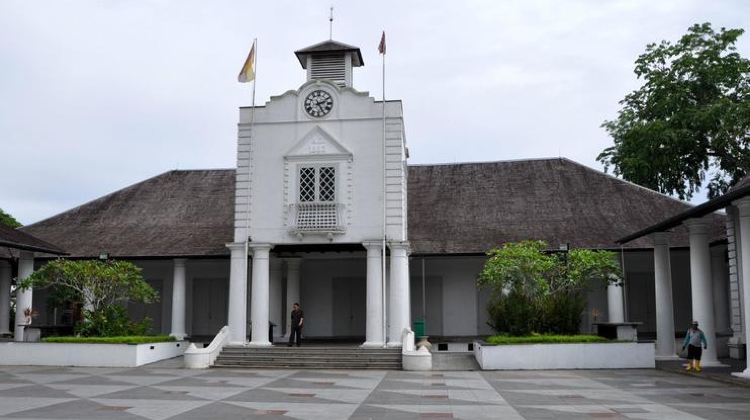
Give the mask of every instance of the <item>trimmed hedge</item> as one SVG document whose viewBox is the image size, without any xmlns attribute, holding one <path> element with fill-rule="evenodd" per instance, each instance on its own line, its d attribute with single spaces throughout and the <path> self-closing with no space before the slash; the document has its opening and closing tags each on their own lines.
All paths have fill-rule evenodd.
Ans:
<svg viewBox="0 0 750 420">
<path fill-rule="evenodd" d="M 608 342 L 609 340 L 603 337 L 592 335 L 562 335 L 543 334 L 539 335 L 515 336 L 500 335 L 490 336 L 485 340 L 487 344 L 494 345 L 529 344 L 541 344 L 564 343 L 585 343 Z"/>
<path fill-rule="evenodd" d="M 53 343 L 87 343 L 110 344 L 140 344 L 147 343 L 168 342 L 175 341 L 174 337 L 166 335 L 157 335 L 155 336 L 130 336 L 108 337 L 88 337 L 68 336 L 46 337 L 41 340 L 42 342 Z"/>
</svg>

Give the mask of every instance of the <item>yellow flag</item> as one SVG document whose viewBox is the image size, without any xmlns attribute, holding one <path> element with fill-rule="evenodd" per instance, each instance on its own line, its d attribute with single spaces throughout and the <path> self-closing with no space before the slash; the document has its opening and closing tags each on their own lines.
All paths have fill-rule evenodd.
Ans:
<svg viewBox="0 0 750 420">
<path fill-rule="evenodd" d="M 253 81 L 255 78 L 254 66 L 255 56 L 255 41 L 252 47 L 244 64 L 238 76 L 238 81 L 241 83 L 247 83 Z"/>
</svg>

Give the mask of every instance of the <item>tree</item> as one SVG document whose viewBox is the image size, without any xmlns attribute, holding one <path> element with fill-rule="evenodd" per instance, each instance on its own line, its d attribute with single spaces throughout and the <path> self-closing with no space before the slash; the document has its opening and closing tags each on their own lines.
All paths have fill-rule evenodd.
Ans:
<svg viewBox="0 0 750 420">
<path fill-rule="evenodd" d="M 744 33 L 743 29 L 721 29 L 716 33 L 708 23 L 694 25 L 675 43 L 665 41 L 649 44 L 635 62 L 635 75 L 644 81 L 643 86 L 627 95 L 620 103 L 622 107 L 615 120 L 605 121 L 602 125 L 613 138 L 614 145 L 603 150 L 597 158 L 607 170 L 612 167 L 615 175 L 660 192 L 677 196 L 681 199 L 689 199 L 707 180 L 708 196 L 712 198 L 722 194 L 746 175 L 750 167 L 750 61 L 736 52 L 735 42 Z"/>
<path fill-rule="evenodd" d="M 569 334 L 578 333 L 581 315 L 586 305 L 586 291 L 597 283 L 604 284 L 621 281 L 621 270 L 613 252 L 600 250 L 574 249 L 564 253 L 548 253 L 545 241 L 522 241 L 505 244 L 488 252 L 489 257 L 479 275 L 478 282 L 480 286 L 490 288 L 492 295 L 488 307 L 492 327 L 498 331 L 522 336 L 531 332 L 548 332 Z"/>
<path fill-rule="evenodd" d="M 123 335 L 133 329 L 144 330 L 143 325 L 129 324 L 123 303 L 132 302 L 152 303 L 158 300 L 157 292 L 143 279 L 140 268 L 129 262 L 113 260 L 102 261 L 98 260 L 77 260 L 57 259 L 46 264 L 19 284 L 19 289 L 36 288 L 51 288 L 56 300 L 78 303 L 83 306 L 83 323 L 89 335 Z"/>
<path fill-rule="evenodd" d="M 0 210 L 0 225 L 4 225 L 14 229 L 22 226 L 23 225 L 19 222 L 12 216 L 1 209 Z"/>
</svg>

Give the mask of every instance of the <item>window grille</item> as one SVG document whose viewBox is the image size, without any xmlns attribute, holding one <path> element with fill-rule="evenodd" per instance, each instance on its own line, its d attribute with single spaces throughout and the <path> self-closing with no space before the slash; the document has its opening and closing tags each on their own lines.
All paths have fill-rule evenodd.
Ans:
<svg viewBox="0 0 750 420">
<path fill-rule="evenodd" d="M 303 166 L 299 168 L 299 201 L 296 205 L 292 205 L 291 222 L 293 231 L 298 233 L 305 232 L 339 232 L 343 230 L 339 222 L 341 218 L 341 204 L 336 203 L 336 166 L 314 166 Z"/>
<path fill-rule="evenodd" d="M 335 201 L 335 167 L 321 167 L 319 170 L 319 201 L 324 202 L 331 202 Z"/>
<path fill-rule="evenodd" d="M 316 168 L 312 167 L 300 167 L 299 186 L 299 202 L 310 202 L 315 201 L 315 189 Z"/>
</svg>

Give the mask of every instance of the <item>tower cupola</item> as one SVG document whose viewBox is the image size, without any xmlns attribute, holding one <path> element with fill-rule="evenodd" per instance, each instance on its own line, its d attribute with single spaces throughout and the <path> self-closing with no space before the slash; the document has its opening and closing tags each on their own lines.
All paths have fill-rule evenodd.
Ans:
<svg viewBox="0 0 750 420">
<path fill-rule="evenodd" d="M 307 70 L 307 80 L 329 80 L 342 87 L 352 87 L 352 68 L 364 65 L 360 48 L 332 40 L 327 40 L 299 50 L 294 51 L 303 69 Z"/>
</svg>

